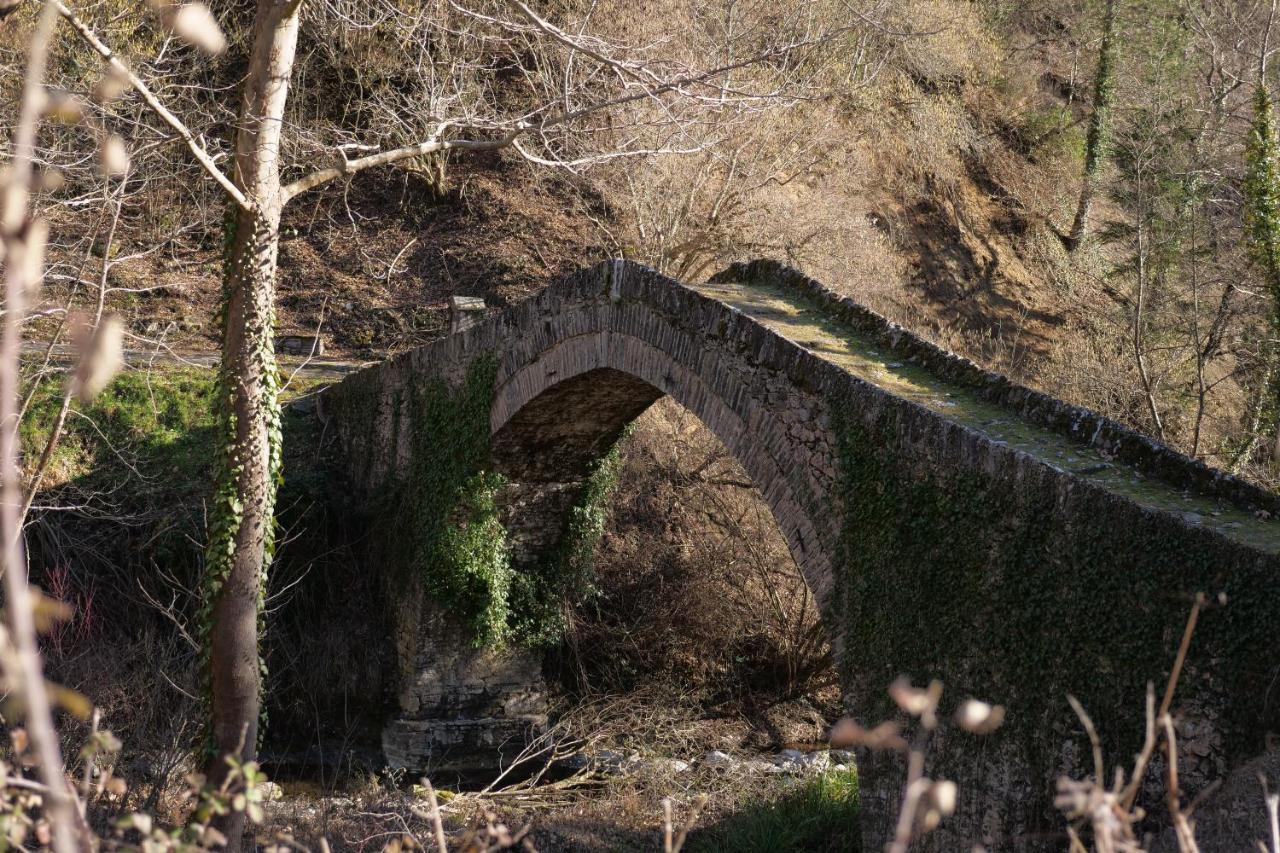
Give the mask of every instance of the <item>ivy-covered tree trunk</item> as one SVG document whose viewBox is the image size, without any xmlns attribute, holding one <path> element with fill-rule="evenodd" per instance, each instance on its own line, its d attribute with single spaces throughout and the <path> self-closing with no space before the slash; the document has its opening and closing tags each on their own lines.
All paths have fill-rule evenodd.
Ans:
<svg viewBox="0 0 1280 853">
<path fill-rule="evenodd" d="M 1067 240 L 1068 249 L 1073 250 L 1083 243 L 1088 234 L 1089 220 L 1092 209 L 1097 176 L 1105 157 L 1110 129 L 1110 114 L 1114 98 L 1115 82 L 1115 51 L 1114 42 L 1115 0 L 1107 0 L 1097 69 L 1094 82 L 1093 105 L 1087 136 L 1082 184 L 1072 228 Z"/>
<path fill-rule="evenodd" d="M 1246 172 L 1244 186 L 1246 239 L 1250 256 L 1258 266 L 1271 297 L 1268 332 L 1270 339 L 1267 349 L 1269 359 L 1275 360 L 1280 336 L 1280 149 L 1272 101 L 1262 73 L 1254 94 L 1253 118 L 1246 144 Z M 1266 373 L 1271 385 L 1264 399 L 1269 399 L 1272 420 L 1280 413 L 1280 383 L 1275 376 L 1274 364 L 1268 364 Z M 1274 459 L 1280 463 L 1280 426 L 1277 426 Z"/>
<path fill-rule="evenodd" d="M 272 221 L 260 219 L 256 211 L 237 215 L 230 238 L 223 337 L 223 357 L 219 380 L 220 422 L 225 430 L 220 451 L 206 565 L 205 597 L 212 743 L 218 753 L 210 769 L 212 781 L 225 774 L 227 753 L 250 759 L 257 739 L 260 671 L 258 649 L 261 592 L 271 556 L 273 512 L 280 453 L 278 386 L 275 358 L 271 350 L 276 242 Z"/>
<path fill-rule="evenodd" d="M 229 222 L 224 283 L 222 360 L 219 377 L 220 428 L 224 429 L 213 502 L 206 566 L 204 622 L 210 712 L 211 756 L 207 771 L 210 783 L 219 785 L 230 769 L 228 758 L 247 762 L 256 756 L 262 680 L 259 647 L 266 573 L 272 557 L 274 510 L 281 456 L 278 373 L 273 349 L 275 284 L 280 220 L 284 201 L 280 181 L 279 151 L 284 112 L 297 41 L 300 0 L 258 0 L 249 68 L 246 75 L 236 143 L 234 180 L 250 202 L 248 209 L 237 205 Z M 244 814 L 236 811 L 219 827 L 237 850 L 244 828 Z"/>
</svg>

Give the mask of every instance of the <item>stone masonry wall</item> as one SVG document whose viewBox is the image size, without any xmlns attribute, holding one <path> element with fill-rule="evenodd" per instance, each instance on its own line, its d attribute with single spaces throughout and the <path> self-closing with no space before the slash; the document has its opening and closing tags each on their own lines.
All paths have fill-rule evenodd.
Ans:
<svg viewBox="0 0 1280 853">
<path fill-rule="evenodd" d="M 973 693 L 1008 705 L 1010 723 L 985 741 L 953 737 L 940 744 L 930 769 L 960 782 L 960 814 L 933 842 L 937 849 L 1054 849 L 1059 825 L 1048 802 L 1057 773 L 1080 769 L 1087 751 L 1063 696 L 1070 689 L 1103 721 L 1114 759 L 1132 756 L 1145 681 L 1163 682 L 1192 592 L 1228 590 L 1234 603 L 1227 617 L 1206 618 L 1197 637 L 1196 676 L 1174 703 L 1184 726 L 1203 733 L 1204 755 L 1184 783 L 1190 793 L 1215 773 L 1261 750 L 1266 731 L 1280 728 L 1279 712 L 1260 698 L 1273 671 L 1277 559 L 1170 514 L 1150 510 L 852 376 L 728 306 L 634 264 L 612 262 L 575 274 L 480 324 L 345 380 L 326 394 L 321 410 L 342 437 L 352 487 L 372 505 L 410 471 L 403 389 L 432 379 L 460 382 L 475 358 L 497 357 L 491 420 L 495 466 L 513 474 L 507 526 L 536 511 L 528 548 L 554 547 L 553 507 L 567 506 L 587 464 L 655 396 L 669 394 L 703 421 L 742 463 L 769 504 L 825 617 L 852 712 L 867 723 L 892 714 L 884 689 L 898 673 L 943 679 L 951 702 Z M 926 366 L 984 383 L 1018 415 L 1102 442 L 1177 485 L 1191 485 L 1251 506 L 1274 507 L 1273 499 L 1098 417 L 988 375 L 854 306 L 836 305 L 848 319 L 919 357 Z M 431 673 L 450 671 L 430 646 L 431 622 L 420 619 L 422 632 L 401 650 L 408 690 L 390 742 L 407 763 L 432 744 Z M 864 756 L 862 770 L 868 850 L 882 843 L 900 786 L 900 765 L 894 757 Z M 827 304 L 838 299 L 798 276 L 783 277 Z M 516 698 L 510 711 L 516 717 L 538 711 Z M 730 273 L 744 277 L 780 271 L 757 266 Z M 454 713 L 456 703 L 434 704 L 435 713 Z M 525 687 L 509 682 L 502 689 L 517 697 Z"/>
</svg>

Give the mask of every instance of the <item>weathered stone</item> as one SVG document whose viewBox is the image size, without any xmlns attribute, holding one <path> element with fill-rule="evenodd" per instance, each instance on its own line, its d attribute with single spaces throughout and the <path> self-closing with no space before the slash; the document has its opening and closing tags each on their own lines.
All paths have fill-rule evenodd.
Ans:
<svg viewBox="0 0 1280 853">
<path fill-rule="evenodd" d="M 1268 791 L 1274 792 L 1280 776 L 1280 751 L 1271 750 L 1225 775 L 1222 785 L 1197 804 L 1194 816 L 1197 842 L 1201 853 L 1232 853 L 1259 849 L 1259 842 L 1269 844 L 1271 828 L 1262 779 L 1268 780 Z M 1148 846 L 1151 853 L 1179 853 L 1182 849 L 1171 828 L 1155 837 Z"/>
<path fill-rule="evenodd" d="M 1261 751 L 1266 731 L 1280 730 L 1280 703 L 1262 701 L 1274 669 L 1260 645 L 1273 644 L 1278 561 L 1276 522 L 1254 523 L 1280 513 L 1278 497 L 1192 460 L 1113 421 L 1015 384 L 914 336 L 855 303 L 777 265 L 755 264 L 729 270 L 725 281 L 769 280 L 803 294 L 898 364 L 953 384 L 997 414 L 985 425 L 1010 424 L 1087 449 L 1113 466 L 1087 475 L 1065 455 L 1040 455 L 959 418 L 948 391 L 912 398 L 861 376 L 770 328 L 762 318 L 631 263 L 612 262 L 573 275 L 474 326 L 349 378 L 326 393 L 320 409 L 335 424 L 356 505 L 401 485 L 412 455 L 406 390 L 437 379 L 457 386 L 481 355 L 498 360 L 490 417 L 492 466 L 509 481 L 499 499 L 517 570 L 556 549 L 591 465 L 653 400 L 669 394 L 717 434 L 759 488 L 822 612 L 852 713 L 874 724 L 900 656 L 917 668 L 929 650 L 949 655 L 948 695 L 978 694 L 1010 706 L 1007 726 L 989 739 L 935 737 L 932 753 L 961 787 L 956 816 L 928 839 L 935 849 L 1011 848 L 1017 839 L 1045 839 L 1062 827 L 1049 799 L 1058 773 L 1087 774 L 1091 759 L 1074 716 L 1055 693 L 1053 709 L 1021 720 L 1028 698 L 1010 674 L 1020 644 L 1044 651 L 1041 673 L 1083 660 L 1112 696 L 1135 696 L 1132 714 L 1141 720 L 1141 686 L 1160 671 L 1128 672 L 1120 649 L 1080 651 L 1098 615 L 1143 618 L 1157 651 L 1176 644 L 1192 593 L 1240 588 L 1239 629 L 1203 619 L 1192 661 L 1179 688 L 1175 716 L 1201 727 L 1182 785 L 1192 797 L 1216 774 Z M 469 738 L 478 721 L 491 721 L 498 743 L 539 725 L 541 679 L 534 660 L 436 646 L 440 631 L 425 605 L 406 603 L 396 621 L 401 680 L 401 719 L 388 725 L 387 752 L 410 765 L 440 758 L 446 746 Z M 939 636 L 905 612 L 877 658 L 849 645 L 847 635 L 874 616 L 857 597 L 856 547 L 876 545 L 889 573 L 874 580 L 883 587 L 907 587 L 930 567 L 907 558 L 924 539 L 965 545 L 974 556 L 962 586 L 945 580 L 902 599 L 915 607 L 920 597 L 961 628 Z M 902 503 L 871 520 L 884 530 L 858 528 L 841 485 L 856 474 L 839 455 L 852 429 L 871 436 L 887 477 L 905 484 Z M 859 760 L 867 850 L 882 845 L 901 796 L 902 758 L 881 752 Z M 958 483 L 1007 501 L 941 515 L 931 530 L 918 529 L 926 507 L 910 503 Z M 1121 482 L 1195 495 L 1232 513 L 1227 521 L 1169 500 L 1144 502 Z M 1163 562 L 1159 588 L 1134 585 L 1132 549 L 1156 548 Z M 1022 632 L 997 649 L 975 641 L 1012 625 Z M 1100 586 L 1071 600 L 1073 579 L 1085 568 Z M 1017 591 L 997 613 L 991 591 Z M 1036 750 L 1008 733 L 1017 727 L 1036 739 Z M 1022 560 L 1019 574 L 998 561 L 1012 556 Z"/>
<path fill-rule="evenodd" d="M 713 769 L 726 770 L 732 768 L 738 763 L 737 760 L 727 753 L 719 750 L 712 750 L 706 754 L 702 760 L 702 765 Z"/>
<path fill-rule="evenodd" d="M 653 765 L 657 770 L 678 774 L 685 773 L 691 769 L 689 762 L 680 759 L 672 758 L 662 758 L 654 760 Z"/>
<path fill-rule="evenodd" d="M 748 773 L 755 774 L 773 775 L 784 772 L 783 767 L 775 762 L 762 759 L 750 759 L 742 763 L 742 769 Z"/>
<path fill-rule="evenodd" d="M 806 754 L 799 762 L 800 766 L 805 773 L 823 773 L 831 768 L 831 761 L 830 754 L 826 751 L 817 751 Z"/>
<path fill-rule="evenodd" d="M 388 724 L 383 733 L 383 747 L 388 767 L 434 772 L 468 774 L 484 771 L 513 758 L 546 724 L 546 702 L 540 655 L 521 649 L 488 650 L 476 648 L 460 623 L 418 591 L 401 597 L 397 611 L 402 672 L 399 718 Z"/>
<path fill-rule="evenodd" d="M 450 299 L 449 311 L 450 325 L 450 334 L 455 334 L 474 325 L 483 319 L 487 309 L 484 298 L 454 295 Z"/>
<path fill-rule="evenodd" d="M 590 765 L 593 769 L 606 774 L 616 774 L 622 772 L 627 763 L 627 757 L 619 752 L 611 750 L 604 750 L 592 756 Z"/>
<path fill-rule="evenodd" d="M 323 339 L 320 335 L 302 334 L 291 334 L 277 337 L 275 341 L 275 352 L 282 354 L 305 356 L 320 356 L 325 354 L 325 348 Z"/>
</svg>

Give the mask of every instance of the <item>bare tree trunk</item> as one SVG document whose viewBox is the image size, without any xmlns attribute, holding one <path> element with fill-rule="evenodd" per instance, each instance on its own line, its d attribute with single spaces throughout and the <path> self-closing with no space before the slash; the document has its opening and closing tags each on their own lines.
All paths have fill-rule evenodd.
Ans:
<svg viewBox="0 0 1280 853">
<path fill-rule="evenodd" d="M 275 284 L 281 212 L 284 202 L 280 181 L 279 154 L 284 111 L 297 42 L 300 0 L 258 0 L 254 29 L 255 35 L 240 114 L 234 180 L 251 204 L 251 210 L 234 206 L 226 257 L 220 398 L 226 429 L 212 516 L 206 571 L 207 640 L 213 757 L 207 771 L 210 782 L 219 785 L 230 770 L 229 756 L 248 762 L 256 756 L 261 700 L 261 668 L 258 648 L 266 574 L 273 552 L 273 517 L 280 463 L 280 423 L 277 367 L 273 350 Z M 232 812 L 220 827 L 234 850 L 239 846 L 245 823 L 243 812 Z"/>
<path fill-rule="evenodd" d="M 1087 236 L 1094 195 L 1094 175 L 1086 172 L 1082 180 L 1081 192 L 1078 199 L 1077 208 L 1071 231 L 1067 239 L 1068 247 L 1073 250 L 1079 246 Z"/>
<path fill-rule="evenodd" d="M 1144 316 L 1148 276 L 1147 259 L 1147 239 L 1145 235 L 1143 203 L 1140 201 L 1137 228 L 1137 286 L 1131 340 L 1136 364 L 1148 409 L 1158 438 L 1162 441 L 1167 440 L 1155 393 L 1155 388 L 1147 366 L 1143 338 Z"/>
<path fill-rule="evenodd" d="M 1275 371 L 1275 360 L 1273 352 L 1273 345 L 1268 335 L 1264 337 L 1260 347 L 1262 368 L 1260 379 L 1252 400 L 1249 406 L 1245 441 L 1232 458 L 1228 467 L 1229 474 L 1238 475 L 1249 462 L 1261 442 L 1264 429 L 1264 416 L 1268 408 L 1267 404 L 1272 398 L 1272 381 Z"/>
<path fill-rule="evenodd" d="M 1277 198 L 1280 194 L 1280 174 L 1277 170 L 1280 148 L 1277 138 L 1271 95 L 1266 83 L 1267 65 L 1271 53 L 1270 38 L 1279 4 L 1273 0 L 1261 42 L 1258 60 L 1258 79 L 1255 91 L 1252 123 L 1245 150 L 1246 174 L 1244 183 L 1246 240 L 1250 253 L 1262 268 L 1264 278 L 1272 294 L 1271 327 L 1271 354 L 1273 359 L 1268 365 L 1267 379 L 1275 368 L 1275 348 L 1280 328 L 1280 209 L 1277 205 Z M 1275 428 L 1271 466 L 1273 471 L 1280 471 L 1280 419 Z M 1280 394 L 1280 384 L 1275 391 Z"/>
<path fill-rule="evenodd" d="M 1089 220 L 1093 204 L 1096 179 L 1105 156 L 1110 127 L 1110 116 L 1115 86 L 1115 53 L 1113 36 L 1116 0 L 1107 0 L 1097 68 L 1095 76 L 1092 111 L 1088 130 L 1081 190 L 1071 231 L 1065 242 L 1069 250 L 1074 250 L 1082 244 L 1088 234 Z"/>
<path fill-rule="evenodd" d="M 1201 324 L 1200 263 L 1197 253 L 1198 218 L 1193 207 L 1189 237 L 1190 245 L 1188 253 L 1192 302 L 1191 306 L 1192 340 L 1195 356 L 1196 404 L 1190 453 L 1191 458 L 1199 458 L 1203 424 L 1207 406 L 1208 388 L 1206 369 L 1212 344 L 1213 326 L 1209 329 L 1208 342 L 1202 337 Z M 1219 304 L 1219 318 L 1225 309 L 1227 296 Z"/>
<path fill-rule="evenodd" d="M 259 658 L 257 650 L 260 590 L 264 582 L 272 536 L 272 519 L 279 448 L 276 363 L 269 347 L 273 322 L 274 266 L 277 243 L 271 223 L 261 221 L 255 213 L 238 214 L 226 283 L 228 293 L 219 394 L 229 403 L 227 446 L 223 450 L 217 510 L 227 517 L 214 519 L 208 563 L 213 592 L 209 641 L 213 740 L 218 752 L 209 776 L 217 785 L 228 767 L 222 757 L 233 753 L 246 760 L 253 757 L 259 711 Z"/>
</svg>

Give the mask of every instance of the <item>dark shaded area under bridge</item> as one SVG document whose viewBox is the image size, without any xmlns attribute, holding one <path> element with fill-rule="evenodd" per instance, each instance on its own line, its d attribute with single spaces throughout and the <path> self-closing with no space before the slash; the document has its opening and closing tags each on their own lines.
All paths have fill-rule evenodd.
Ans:
<svg viewBox="0 0 1280 853">
<path fill-rule="evenodd" d="M 1081 698 L 1106 737 L 1110 759 L 1128 760 L 1140 747 L 1145 684 L 1164 682 L 1194 593 L 1227 593 L 1229 603 L 1204 616 L 1173 708 L 1184 736 L 1183 789 L 1190 795 L 1264 748 L 1266 734 L 1279 729 L 1275 628 L 1280 617 L 1280 527 L 1277 497 L 1205 466 L 1097 415 L 1025 388 L 937 348 L 793 271 L 767 261 L 735 266 L 706 284 L 685 285 L 629 262 L 608 262 L 552 284 L 538 295 L 440 341 L 349 377 L 326 392 L 321 409 L 340 434 L 352 495 L 370 514 L 387 511 L 386 496 L 403 492 L 415 451 L 407 390 L 429 382 L 460 383 L 480 357 L 497 362 L 490 416 L 490 464 L 508 478 L 503 511 L 517 569 L 555 547 L 590 466 L 652 401 L 667 393 L 704 422 L 737 458 L 761 491 L 824 615 L 851 713 L 869 723 L 894 714 L 884 689 L 898 673 L 944 681 L 949 703 L 973 694 L 1006 704 L 1009 723 L 987 740 L 951 735 L 940 744 L 930 771 L 959 781 L 958 815 L 930 842 L 940 849 L 1051 849 L 1061 826 L 1050 803 L 1056 776 L 1092 770 L 1087 742 L 1065 700 L 1068 691 Z M 421 586 L 388 597 L 400 605 L 389 621 L 399 655 L 400 712 L 383 734 L 388 762 L 419 770 L 526 736 L 544 722 L 538 655 L 517 649 L 496 653 L 470 648 Z M 899 757 L 867 754 L 860 762 L 867 842 L 881 844 L 900 791 Z M 397 567 L 369 565 L 391 579 Z"/>
</svg>

